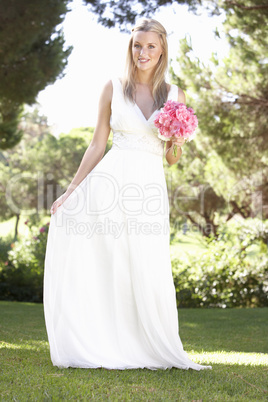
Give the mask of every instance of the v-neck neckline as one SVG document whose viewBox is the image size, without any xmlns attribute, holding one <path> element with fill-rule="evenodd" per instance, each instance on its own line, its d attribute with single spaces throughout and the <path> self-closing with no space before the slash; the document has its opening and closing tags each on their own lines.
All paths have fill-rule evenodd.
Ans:
<svg viewBox="0 0 268 402">
<path fill-rule="evenodd" d="M 138 103 L 134 102 L 134 107 L 136 107 L 136 108 L 145 121 L 148 123 L 150 120 L 155 114 L 155 113 L 160 111 L 160 109 L 156 109 L 150 116 L 148 119 L 145 116 L 140 108 L 137 104 Z M 170 84 L 170 87 L 168 92 L 167 101 L 169 97 L 172 89 L 172 84 Z M 121 91 L 122 89 L 122 83 L 120 78 L 118 78 L 119 82 L 121 86 Z"/>
<path fill-rule="evenodd" d="M 138 103 L 134 102 L 134 106 L 136 106 L 138 110 L 143 117 L 146 122 L 149 122 L 152 117 L 153 117 L 155 113 L 160 111 L 160 109 L 156 109 L 150 116 L 148 119 L 146 118 L 144 114 L 140 108 L 137 104 Z M 172 84 L 170 84 L 170 87 L 168 92 L 167 99 L 167 101 L 169 97 L 171 92 L 172 86 Z"/>
<path fill-rule="evenodd" d="M 152 113 L 148 119 L 147 119 L 140 108 L 137 104 L 138 103 L 134 102 L 134 106 L 136 106 L 136 107 L 146 122 L 149 122 L 152 117 L 153 117 L 156 112 L 159 112 L 159 109 L 157 109 Z"/>
</svg>

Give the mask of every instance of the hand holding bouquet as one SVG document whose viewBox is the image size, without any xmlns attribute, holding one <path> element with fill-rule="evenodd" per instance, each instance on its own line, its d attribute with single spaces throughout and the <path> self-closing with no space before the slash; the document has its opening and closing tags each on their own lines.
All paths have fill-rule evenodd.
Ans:
<svg viewBox="0 0 268 402">
<path fill-rule="evenodd" d="M 198 125 L 198 121 L 193 109 L 191 108 L 187 108 L 185 104 L 179 102 L 168 100 L 164 105 L 162 111 L 158 113 L 154 121 L 155 126 L 158 128 L 159 132 L 158 137 L 164 141 L 168 141 L 172 136 L 184 138 L 188 142 L 192 140 L 195 135 L 195 131 Z M 176 158 L 177 154 L 177 145 L 175 145 L 173 150 L 173 154 Z"/>
</svg>

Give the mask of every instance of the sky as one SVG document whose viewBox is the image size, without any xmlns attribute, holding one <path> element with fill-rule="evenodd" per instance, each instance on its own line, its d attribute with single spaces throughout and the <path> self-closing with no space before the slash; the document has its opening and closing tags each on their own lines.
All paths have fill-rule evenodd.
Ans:
<svg viewBox="0 0 268 402">
<path fill-rule="evenodd" d="M 66 45 L 73 46 L 73 50 L 68 60 L 68 65 L 64 72 L 64 77 L 58 80 L 52 85 L 47 86 L 37 97 L 37 102 L 40 113 L 48 117 L 48 122 L 54 135 L 57 135 L 62 132 L 67 133 L 73 128 L 95 126 L 96 122 L 100 92 L 107 81 L 114 77 L 120 77 L 124 70 L 126 53 L 130 35 L 120 32 L 118 28 L 108 29 L 97 23 L 97 16 L 89 12 L 88 8 L 84 6 L 82 0 L 73 0 L 69 11 L 63 23 L 63 29 Z M 179 40 L 190 35 L 191 37 L 194 54 L 205 62 L 211 55 L 213 51 L 218 53 L 220 59 L 228 52 L 228 46 L 226 42 L 215 38 L 214 33 L 216 26 L 221 32 L 221 26 L 224 16 L 209 18 L 204 10 L 201 15 L 196 16 L 188 11 L 188 7 L 176 4 L 171 6 L 161 8 L 153 17 L 163 24 L 168 33 L 169 58 L 175 60 L 179 49 Z"/>
</svg>

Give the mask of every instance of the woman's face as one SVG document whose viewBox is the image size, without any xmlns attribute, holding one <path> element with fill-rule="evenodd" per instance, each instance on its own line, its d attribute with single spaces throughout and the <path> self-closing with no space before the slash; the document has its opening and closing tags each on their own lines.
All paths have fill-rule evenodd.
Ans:
<svg viewBox="0 0 268 402">
<path fill-rule="evenodd" d="M 162 49 L 159 37 L 157 33 L 151 32 L 138 31 L 134 33 L 133 40 L 132 51 L 132 55 L 134 62 L 138 69 L 145 71 L 153 71 L 156 67 L 162 53 Z"/>
</svg>

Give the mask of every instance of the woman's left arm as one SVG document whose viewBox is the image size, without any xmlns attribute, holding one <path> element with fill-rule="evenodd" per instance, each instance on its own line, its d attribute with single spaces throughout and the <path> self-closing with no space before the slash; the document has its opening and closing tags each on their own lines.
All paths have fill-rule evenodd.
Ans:
<svg viewBox="0 0 268 402">
<path fill-rule="evenodd" d="M 166 143 L 166 147 L 165 156 L 168 163 L 170 165 L 177 163 L 181 156 L 182 152 L 181 146 L 186 142 L 183 138 L 178 138 L 174 136 L 173 135 Z M 184 92 L 179 87 L 178 90 L 178 102 L 186 104 L 186 98 Z M 177 155 L 176 157 L 172 155 L 173 151 L 174 145 L 177 145 Z"/>
</svg>

